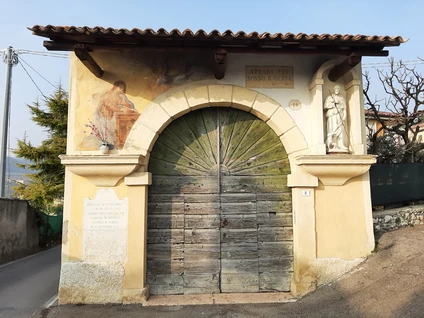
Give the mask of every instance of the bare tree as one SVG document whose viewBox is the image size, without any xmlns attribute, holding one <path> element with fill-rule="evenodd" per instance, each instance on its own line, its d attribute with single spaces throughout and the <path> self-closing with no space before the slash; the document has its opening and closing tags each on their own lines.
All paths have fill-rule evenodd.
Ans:
<svg viewBox="0 0 424 318">
<path fill-rule="evenodd" d="M 369 94 L 370 84 L 370 77 L 368 72 L 364 74 L 364 96 L 366 109 L 368 109 L 368 115 L 380 124 L 378 130 L 372 131 L 369 127 L 369 149 L 371 153 L 377 154 L 377 149 L 379 140 L 378 136 L 381 136 L 381 132 L 388 133 L 394 138 L 399 140 L 404 152 L 402 162 L 413 162 L 422 161 L 422 153 L 424 148 L 424 144 L 418 141 L 419 132 L 424 131 L 424 126 L 419 125 L 424 119 L 424 76 L 413 67 L 409 67 L 401 61 L 396 63 L 393 59 L 389 59 L 390 67 L 389 71 L 385 72 L 378 70 L 378 76 L 381 83 L 387 96 L 385 99 L 371 98 Z"/>
</svg>

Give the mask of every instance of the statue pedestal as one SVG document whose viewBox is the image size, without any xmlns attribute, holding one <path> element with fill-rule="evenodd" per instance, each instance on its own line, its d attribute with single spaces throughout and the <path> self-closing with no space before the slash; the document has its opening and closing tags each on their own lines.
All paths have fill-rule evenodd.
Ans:
<svg viewBox="0 0 424 318">
<path fill-rule="evenodd" d="M 371 165 L 377 161 L 374 155 L 360 155 L 338 154 L 332 154 L 330 155 L 308 155 L 300 156 L 296 158 L 299 166 L 306 172 L 318 178 L 324 185 L 337 186 L 343 185 L 351 178 L 361 175 L 369 170 Z"/>
</svg>

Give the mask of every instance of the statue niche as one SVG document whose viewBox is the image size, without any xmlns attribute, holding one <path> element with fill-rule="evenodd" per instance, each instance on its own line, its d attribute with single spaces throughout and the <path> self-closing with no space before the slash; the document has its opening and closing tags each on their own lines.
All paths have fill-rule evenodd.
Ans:
<svg viewBox="0 0 424 318">
<path fill-rule="evenodd" d="M 335 85 L 332 92 L 325 100 L 324 104 L 324 108 L 326 112 L 326 129 L 327 133 L 326 141 L 327 153 L 347 153 L 348 149 L 346 145 L 347 143 L 347 120 L 346 122 L 347 114 L 347 108 L 345 100 L 340 94 L 340 85 Z"/>
</svg>

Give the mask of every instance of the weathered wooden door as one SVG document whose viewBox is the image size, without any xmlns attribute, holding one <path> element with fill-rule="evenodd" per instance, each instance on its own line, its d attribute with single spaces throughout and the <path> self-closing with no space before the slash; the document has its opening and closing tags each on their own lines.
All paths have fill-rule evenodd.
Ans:
<svg viewBox="0 0 424 318">
<path fill-rule="evenodd" d="M 149 189 L 148 231 L 147 238 L 147 279 L 151 294 L 189 294 L 239 292 L 287 291 L 292 277 L 292 230 L 291 193 L 286 184 L 286 177 L 289 172 L 288 158 L 279 138 L 267 124 L 249 113 L 229 108 L 208 108 L 192 112 L 172 122 L 161 134 L 152 151 L 148 170 L 153 173 L 153 181 Z"/>
</svg>

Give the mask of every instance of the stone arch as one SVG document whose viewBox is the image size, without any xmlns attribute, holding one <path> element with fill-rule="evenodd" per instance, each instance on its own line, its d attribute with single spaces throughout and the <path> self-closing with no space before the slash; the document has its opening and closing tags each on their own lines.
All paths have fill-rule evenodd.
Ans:
<svg viewBox="0 0 424 318">
<path fill-rule="evenodd" d="M 206 85 L 189 88 L 185 90 L 178 91 L 166 96 L 160 96 L 147 106 L 131 130 L 123 149 L 122 153 L 135 154 L 143 155 L 146 159 L 144 163 L 147 167 L 150 152 L 159 135 L 171 121 L 193 110 L 213 106 L 237 108 L 251 113 L 264 121 L 273 129 L 280 139 L 288 155 L 307 149 L 308 147 L 304 136 L 291 117 L 287 112 L 279 103 L 263 94 L 247 88 L 230 85 Z M 294 167 L 291 161 L 292 171 Z"/>
</svg>

